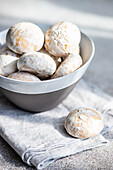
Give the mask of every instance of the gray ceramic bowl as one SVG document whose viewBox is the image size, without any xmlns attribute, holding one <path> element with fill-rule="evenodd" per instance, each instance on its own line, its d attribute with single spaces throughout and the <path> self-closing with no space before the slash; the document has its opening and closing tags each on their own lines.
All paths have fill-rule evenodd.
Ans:
<svg viewBox="0 0 113 170">
<path fill-rule="evenodd" d="M 84 74 L 90 63 L 93 57 L 94 53 L 94 45 L 92 41 L 89 37 L 82 33 L 81 32 L 82 36 L 80 47 L 81 51 L 81 55 L 83 59 L 84 65 L 77 70 L 70 74 L 63 77 L 58 78 L 50 80 L 48 80 L 40 82 L 25 82 L 13 80 L 2 76 L 0 76 L 0 89 L 3 94 L 12 102 L 19 107 L 25 110 L 33 112 L 40 112 L 48 110 L 53 108 L 63 101 L 73 89 L 76 84 Z M 5 42 L 5 38 L 7 30 L 5 31 L 0 33 L 0 45 L 4 45 Z"/>
</svg>

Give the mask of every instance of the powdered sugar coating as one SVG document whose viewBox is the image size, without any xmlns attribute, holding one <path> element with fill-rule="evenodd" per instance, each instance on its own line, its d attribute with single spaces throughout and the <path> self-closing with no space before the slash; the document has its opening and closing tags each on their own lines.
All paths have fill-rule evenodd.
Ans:
<svg viewBox="0 0 113 170">
<path fill-rule="evenodd" d="M 39 78 L 34 75 L 30 73 L 24 72 L 18 72 L 14 73 L 8 76 L 8 78 L 9 78 L 22 81 L 33 81 L 33 82 L 37 81 L 41 81 Z"/>
<path fill-rule="evenodd" d="M 53 78 L 61 77 L 73 72 L 74 71 L 78 69 L 82 64 L 82 60 L 81 56 L 77 53 L 73 53 L 75 54 L 70 54 L 60 65 L 55 73 L 52 77 Z"/>
<path fill-rule="evenodd" d="M 48 56 L 52 57 L 55 62 L 57 67 L 61 64 L 61 58 L 60 57 L 58 58 L 49 53 L 44 47 L 38 52 L 41 52 L 48 55 Z"/>
<path fill-rule="evenodd" d="M 75 52 L 73 53 L 77 52 L 76 53 L 80 54 L 80 46 L 78 44 L 75 48 Z M 66 56 L 64 56 L 63 59 L 64 60 L 68 57 Z"/>
<path fill-rule="evenodd" d="M 16 53 L 11 50 L 6 46 L 7 47 L 2 48 L 0 51 L 0 55 L 7 55 L 5 56 L 9 55 L 14 56 L 19 58 L 20 56 L 20 55 Z"/>
<path fill-rule="evenodd" d="M 87 108 L 81 107 L 76 109 L 67 116 L 65 121 L 65 125 L 64 125 L 67 132 L 71 135 L 78 138 L 88 138 L 96 135 L 100 133 L 102 130 L 104 126 L 104 122 L 102 114 L 94 109 L 90 108 Z"/>
<path fill-rule="evenodd" d="M 16 70 L 17 72 L 17 62 L 18 58 L 10 55 L 0 55 L 0 74 L 4 76 L 8 76 L 10 74 L 15 72 Z"/>
<path fill-rule="evenodd" d="M 80 42 L 81 38 L 81 34 L 78 27 L 74 24 L 67 22 L 61 22 L 52 26 L 46 31 L 45 36 L 45 47 L 47 51 L 57 57 L 66 57 L 71 53 L 77 52 L 76 51 L 76 46 L 78 46 Z"/>
<path fill-rule="evenodd" d="M 41 52 L 29 52 L 21 56 L 17 63 L 17 66 L 20 71 L 28 71 L 28 72 L 36 74 L 38 77 L 42 78 L 46 78 L 52 75 L 53 75 L 53 74 L 56 70 L 56 64 L 52 57 L 51 57 L 48 55 Z"/>
<path fill-rule="evenodd" d="M 38 51 L 42 48 L 44 41 L 44 35 L 42 31 L 37 25 L 27 22 L 21 22 L 23 23 L 19 23 L 11 27 L 8 32 L 6 38 L 6 42 L 8 47 L 13 51 L 19 54 L 22 54 L 26 52 L 34 51 Z"/>
</svg>

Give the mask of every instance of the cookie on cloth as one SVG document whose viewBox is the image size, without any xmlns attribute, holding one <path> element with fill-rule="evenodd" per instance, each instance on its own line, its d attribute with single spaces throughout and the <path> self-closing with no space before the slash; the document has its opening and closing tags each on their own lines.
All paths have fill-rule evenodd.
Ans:
<svg viewBox="0 0 113 170">
<path fill-rule="evenodd" d="M 96 135 L 100 133 L 104 127 L 104 122 L 102 114 L 98 111 L 92 108 L 89 108 L 81 107 L 76 109 L 67 116 L 65 121 L 65 125 L 64 125 L 67 132 L 72 136 L 79 138 L 88 138 Z"/>
<path fill-rule="evenodd" d="M 73 72 L 74 71 L 78 69 L 82 64 L 83 63 L 82 60 L 81 56 L 77 53 L 73 53 L 75 54 L 69 54 L 68 56 L 60 65 L 53 76 L 51 77 L 54 78 L 61 77 Z"/>
<path fill-rule="evenodd" d="M 10 74 L 8 77 L 8 78 L 16 80 L 25 81 L 31 81 L 36 82 L 37 81 L 41 81 L 39 78 L 34 75 L 30 73 L 24 72 L 17 72 Z"/>
<path fill-rule="evenodd" d="M 51 57 L 48 55 L 41 52 L 29 52 L 25 54 L 20 57 L 17 63 L 17 68 L 18 66 L 19 71 L 26 71 L 34 74 L 43 79 L 48 77 L 52 75 L 53 75 L 56 70 L 56 64 L 52 57 Z"/>
<path fill-rule="evenodd" d="M 8 32 L 6 36 L 6 41 L 8 48 L 9 48 L 13 51 L 19 54 L 21 54 L 32 51 L 38 51 L 42 48 L 44 41 L 44 35 L 42 31 L 37 25 L 27 22 L 21 22 L 23 23 L 19 23 L 11 27 Z"/>
<path fill-rule="evenodd" d="M 4 76 L 8 76 L 10 74 L 15 72 L 16 70 L 17 72 L 17 62 L 19 58 L 17 57 L 16 57 L 9 55 L 0 55 L 0 74 Z"/>
<path fill-rule="evenodd" d="M 76 51 L 76 49 L 80 42 L 81 38 L 81 34 L 79 29 L 76 25 L 69 22 L 61 22 L 52 26 L 46 31 L 45 36 L 45 47 L 47 51 L 57 57 L 66 57 L 71 53 L 77 52 Z"/>
</svg>

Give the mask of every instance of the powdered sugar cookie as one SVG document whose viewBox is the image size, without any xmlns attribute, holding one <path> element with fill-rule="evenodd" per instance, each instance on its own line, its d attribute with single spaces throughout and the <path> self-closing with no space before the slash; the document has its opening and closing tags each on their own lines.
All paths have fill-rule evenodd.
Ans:
<svg viewBox="0 0 113 170">
<path fill-rule="evenodd" d="M 38 51 L 42 48 L 44 41 L 44 35 L 42 31 L 37 25 L 27 22 L 21 22 L 23 23 L 19 23 L 11 27 L 8 32 L 6 38 L 6 42 L 8 47 L 13 51 L 19 54 L 22 54 L 26 52 L 33 51 Z"/>
<path fill-rule="evenodd" d="M 52 57 L 51 57 L 48 55 L 41 52 L 29 52 L 25 54 L 20 57 L 17 63 L 17 66 L 20 71 L 27 71 L 35 74 L 39 77 L 42 78 L 46 78 L 52 75 L 53 75 L 53 74 L 56 70 L 56 64 Z"/>
<path fill-rule="evenodd" d="M 102 114 L 94 109 L 90 108 L 87 108 L 81 107 L 76 109 L 67 116 L 65 122 L 65 128 L 68 133 L 73 136 L 79 138 L 88 138 L 96 135 L 100 133 L 102 130 L 104 126 L 104 122 Z"/>
<path fill-rule="evenodd" d="M 36 81 L 40 81 L 40 79 L 34 75 L 30 73 L 24 72 L 18 72 L 14 73 L 8 76 L 8 78 L 9 78 L 22 81 L 31 81 L 35 82 Z"/>
<path fill-rule="evenodd" d="M 79 44 L 81 39 L 81 34 L 78 27 L 74 24 L 67 22 L 61 22 L 52 26 L 46 31 L 45 36 L 45 47 L 47 51 L 57 57 L 66 57 L 71 53 L 72 53 L 76 52 L 76 48 Z"/>
<path fill-rule="evenodd" d="M 82 64 L 82 60 L 81 56 L 77 53 L 73 53 L 75 54 L 70 54 L 60 65 L 55 73 L 52 77 L 53 78 L 61 77 L 70 73 L 71 73 L 79 68 Z"/>
<path fill-rule="evenodd" d="M 0 55 L 7 55 L 5 56 L 9 55 L 14 56 L 19 58 L 20 56 L 20 55 L 14 52 L 7 47 L 5 47 L 0 50 Z"/>
<path fill-rule="evenodd" d="M 16 70 L 17 72 L 17 62 L 18 58 L 13 56 L 7 55 L 0 55 L 0 74 L 4 76 L 8 76 L 10 74 L 15 72 Z"/>
<path fill-rule="evenodd" d="M 75 48 L 75 52 L 79 54 L 80 54 L 80 46 L 78 44 Z M 62 57 L 63 59 L 64 60 L 68 57 L 66 56 Z"/>
<path fill-rule="evenodd" d="M 53 58 L 55 62 L 57 67 L 62 63 L 60 62 L 62 62 L 60 57 L 58 58 L 49 53 L 44 47 L 38 52 L 41 52 L 48 55 L 49 56 Z"/>
</svg>

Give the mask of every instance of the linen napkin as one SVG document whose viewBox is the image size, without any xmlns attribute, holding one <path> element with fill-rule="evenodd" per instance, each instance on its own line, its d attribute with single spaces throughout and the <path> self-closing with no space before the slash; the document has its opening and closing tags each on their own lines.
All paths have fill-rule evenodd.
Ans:
<svg viewBox="0 0 113 170">
<path fill-rule="evenodd" d="M 103 134 L 112 128 L 113 122 L 112 112 L 104 114 L 105 120 L 105 124 L 106 124 L 104 129 L 101 133 L 94 137 L 87 139 L 79 139 L 69 136 L 66 132 L 64 128 L 64 124 L 65 118 L 69 112 L 80 106 L 94 107 L 100 111 L 106 110 L 107 106 L 111 107 L 111 105 L 105 105 L 110 102 L 112 102 L 113 98 L 109 96 L 103 92 L 95 86 L 86 82 L 83 78 L 77 85 L 69 96 L 60 104 L 55 108 L 49 111 L 34 114 L 34 113 L 27 112 L 20 109 L 15 106 L 7 99 L 2 95 L 0 95 L 0 134 L 7 142 L 21 157 L 24 162 L 31 166 L 34 165 L 38 169 L 42 169 L 46 167 L 51 163 L 59 159 L 85 150 L 90 149 L 101 146 L 106 145 L 109 141 L 104 138 Z"/>
</svg>

